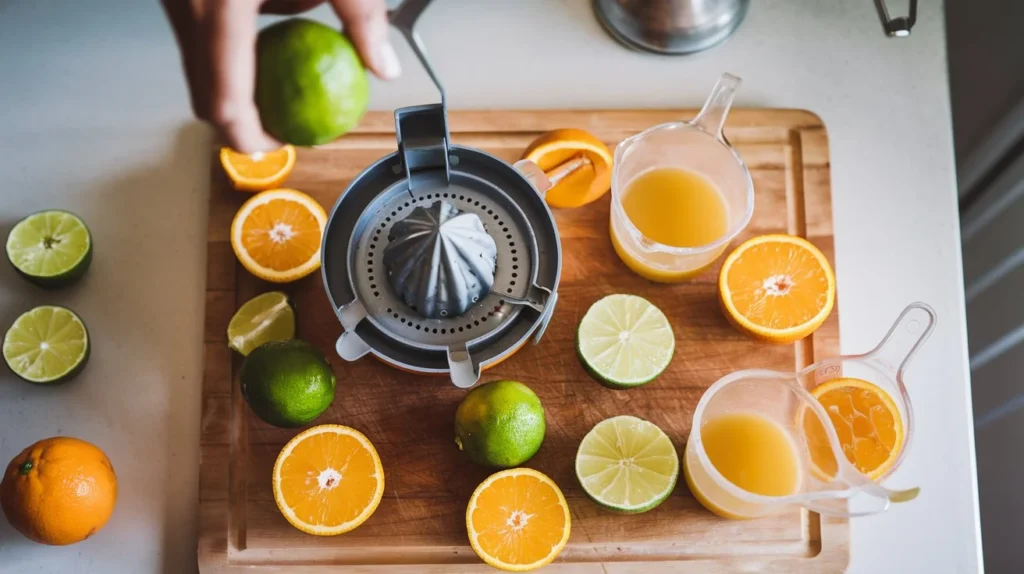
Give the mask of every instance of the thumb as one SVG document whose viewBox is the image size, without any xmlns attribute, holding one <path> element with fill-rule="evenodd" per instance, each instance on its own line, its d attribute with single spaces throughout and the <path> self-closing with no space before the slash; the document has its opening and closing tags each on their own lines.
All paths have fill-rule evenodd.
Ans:
<svg viewBox="0 0 1024 574">
<path fill-rule="evenodd" d="M 396 53 L 388 37 L 388 23 L 385 0 L 331 0 L 334 9 L 343 23 L 345 31 L 351 39 L 365 65 L 379 77 L 386 80 L 397 78 L 401 72 L 401 66 Z"/>
</svg>

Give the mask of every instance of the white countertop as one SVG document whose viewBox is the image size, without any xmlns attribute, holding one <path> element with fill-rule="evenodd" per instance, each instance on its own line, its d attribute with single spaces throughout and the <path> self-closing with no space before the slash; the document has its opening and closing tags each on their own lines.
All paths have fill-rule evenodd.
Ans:
<svg viewBox="0 0 1024 574">
<path fill-rule="evenodd" d="M 871 0 L 760 0 L 734 37 L 714 50 L 690 57 L 668 58 L 629 52 L 610 40 L 596 23 L 587 0 L 438 0 L 426 13 L 419 29 L 448 91 L 451 108 L 674 107 L 699 105 L 721 71 L 744 78 L 737 105 L 806 108 L 822 116 L 830 134 L 837 268 L 843 352 L 868 351 L 907 303 L 921 299 L 938 310 L 939 326 L 909 369 L 908 381 L 917 417 L 915 443 L 890 485 L 923 487 L 918 500 L 852 523 L 852 572 L 979 573 L 981 557 L 957 207 L 943 21 L 939 2 L 924 2 L 911 38 L 886 39 Z M 0 234 L 30 211 L 61 206 L 82 214 L 93 230 L 97 254 L 87 280 L 66 292 L 44 293 L 21 281 L 6 264 L 0 266 L 0 325 L 5 329 L 20 312 L 43 302 L 67 303 L 84 317 L 96 342 L 89 367 L 76 383 L 57 388 L 34 387 L 0 371 L 0 465 L 33 441 L 61 433 L 94 441 L 109 454 L 119 475 L 120 499 L 111 523 L 91 540 L 69 547 L 49 548 L 25 541 L 0 519 L 0 573 L 188 573 L 196 570 L 196 497 L 204 298 L 206 215 L 211 132 L 192 121 L 174 42 L 156 1 L 106 0 L 90 2 L 0 2 Z M 396 33 L 405 76 L 392 84 L 373 83 L 372 108 L 383 109 L 435 100 L 433 89 Z M 323 7 L 313 14 L 331 22 Z"/>
</svg>

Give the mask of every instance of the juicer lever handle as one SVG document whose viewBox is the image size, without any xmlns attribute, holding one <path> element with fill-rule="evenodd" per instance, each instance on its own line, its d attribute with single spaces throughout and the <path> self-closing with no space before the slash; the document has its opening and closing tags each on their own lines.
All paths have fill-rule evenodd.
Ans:
<svg viewBox="0 0 1024 574">
<path fill-rule="evenodd" d="M 419 36 L 415 30 L 415 25 L 421 15 L 432 0 L 404 0 L 400 5 L 388 13 L 389 23 L 402 33 L 439 92 L 442 106 L 446 106 L 446 94 L 442 83 L 430 64 L 426 54 L 426 50 Z"/>
</svg>

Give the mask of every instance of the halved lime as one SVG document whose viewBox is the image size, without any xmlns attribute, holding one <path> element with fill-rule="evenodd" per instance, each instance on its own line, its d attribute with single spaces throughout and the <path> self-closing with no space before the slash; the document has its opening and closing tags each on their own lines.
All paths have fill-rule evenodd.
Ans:
<svg viewBox="0 0 1024 574">
<path fill-rule="evenodd" d="M 267 342 L 291 339 L 295 337 L 295 316 L 286 294 L 278 291 L 271 291 L 254 297 L 241 306 L 231 320 L 227 330 L 228 346 L 246 357 L 253 349 Z"/>
<path fill-rule="evenodd" d="M 607 296 L 593 304 L 584 316 L 578 328 L 576 346 L 578 356 L 589 373 L 602 384 L 617 389 L 636 387 L 651 381 L 664 371 L 670 362 L 674 353 L 675 339 L 671 326 L 662 311 L 646 300 L 636 295 L 616 294 Z"/>
<path fill-rule="evenodd" d="M 7 364 L 17 376 L 31 383 L 56 383 L 68 381 L 80 372 L 87 363 L 90 352 L 89 335 L 85 325 L 77 315 L 67 308 L 56 306 L 39 306 L 21 315 L 6 333 L 3 342 L 3 355 Z"/>
<path fill-rule="evenodd" d="M 610 418 L 598 423 L 583 439 L 576 455 L 575 468 L 577 478 L 586 494 L 600 506 L 621 512 L 639 513 L 651 510 L 668 498 L 676 484 L 679 471 L 679 461 L 675 448 L 666 434 L 654 424 L 633 416 L 624 415 Z"/>
<path fill-rule="evenodd" d="M 13 267 L 26 279 L 43 287 L 59 287 L 69 285 L 83 276 L 88 268 L 92 258 L 92 241 L 90 232 L 84 222 L 77 215 L 61 210 L 49 210 L 32 214 L 19 221 L 9 233 L 6 244 L 6 254 Z"/>
</svg>

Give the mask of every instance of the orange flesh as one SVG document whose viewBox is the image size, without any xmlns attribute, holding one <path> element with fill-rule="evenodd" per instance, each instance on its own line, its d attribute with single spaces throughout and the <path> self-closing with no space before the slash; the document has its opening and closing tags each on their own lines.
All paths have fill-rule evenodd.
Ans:
<svg viewBox="0 0 1024 574">
<path fill-rule="evenodd" d="M 783 329 L 804 325 L 813 319 L 828 305 L 829 283 L 828 275 L 813 253 L 789 243 L 770 242 L 752 246 L 733 262 L 728 274 L 727 283 L 731 300 L 737 311 L 754 324 L 774 329 Z"/>
<path fill-rule="evenodd" d="M 249 256 L 263 267 L 277 271 L 286 271 L 297 268 L 308 261 L 319 252 L 321 237 L 319 224 L 313 213 L 303 206 L 284 199 L 276 199 L 255 207 L 242 224 L 242 243 Z"/>
<path fill-rule="evenodd" d="M 902 422 L 890 398 L 881 396 L 885 392 L 870 383 L 857 379 L 846 379 L 854 384 L 827 390 L 818 397 L 819 402 L 824 406 L 835 429 L 845 457 L 861 472 L 872 477 L 884 473 L 898 454 L 902 446 Z M 807 416 L 804 421 L 804 431 L 807 437 L 812 461 L 828 477 L 834 476 L 837 470 L 837 464 L 820 421 L 815 416 Z"/>
<path fill-rule="evenodd" d="M 370 452 L 354 437 L 331 432 L 325 432 L 309 436 L 297 445 L 283 462 L 280 473 L 280 489 L 286 505 L 293 510 L 299 520 L 311 525 L 336 526 L 355 520 L 373 503 L 378 486 L 374 460 Z"/>
<path fill-rule="evenodd" d="M 255 155 L 245 154 L 229 150 L 224 151 L 225 160 L 241 180 L 264 180 L 276 176 L 288 166 L 290 152 L 285 148 Z"/>
<path fill-rule="evenodd" d="M 565 511 L 554 488 L 529 474 L 500 478 L 493 482 L 478 497 L 470 518 L 472 528 L 478 535 L 478 544 L 487 554 L 507 564 L 532 564 L 550 556 L 554 547 L 561 541 L 567 527 Z"/>
</svg>

